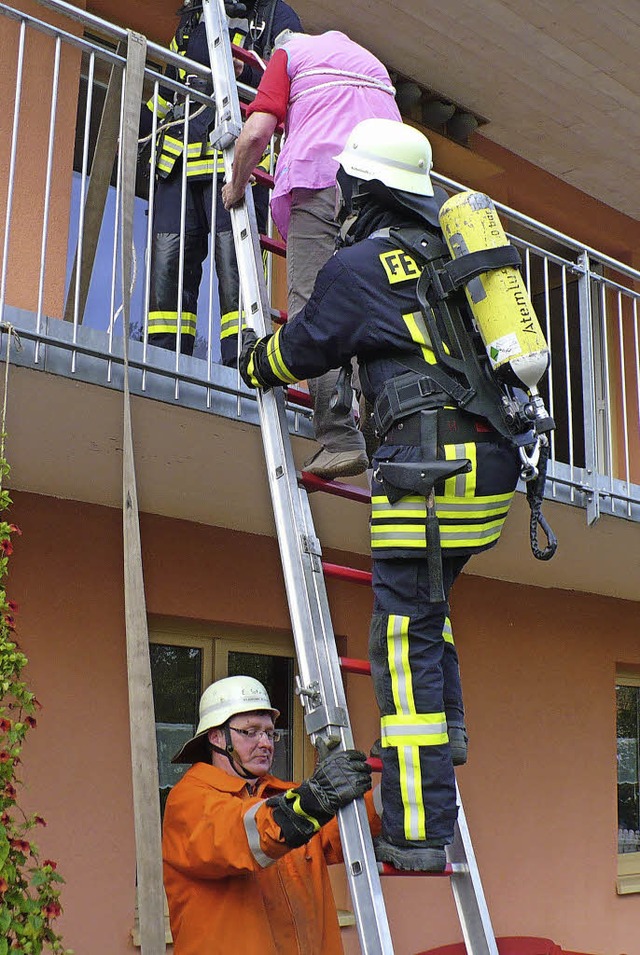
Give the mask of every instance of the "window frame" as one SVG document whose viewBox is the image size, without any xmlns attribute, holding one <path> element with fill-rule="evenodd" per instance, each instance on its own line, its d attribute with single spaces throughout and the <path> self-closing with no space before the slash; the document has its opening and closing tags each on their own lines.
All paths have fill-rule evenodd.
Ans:
<svg viewBox="0 0 640 955">
<path fill-rule="evenodd" d="M 149 643 L 195 647 L 202 651 L 201 685 L 204 689 L 212 682 L 227 675 L 227 659 L 230 651 L 236 651 L 292 658 L 294 685 L 298 674 L 297 661 L 293 636 L 289 633 L 275 630 L 266 632 L 249 627 L 226 626 L 221 624 L 170 620 L 166 618 L 150 618 L 149 623 Z M 294 782 L 303 779 L 313 770 L 315 760 L 313 748 L 306 734 L 304 723 L 304 711 L 298 700 L 293 699 L 293 737 L 292 760 Z"/>
<path fill-rule="evenodd" d="M 640 851 L 628 853 L 617 853 L 617 869 L 616 890 L 618 895 L 640 893 Z M 621 667 L 616 669 L 615 680 L 615 687 L 622 686 L 630 686 L 640 688 L 640 669 L 628 667 Z M 616 791 L 617 789 L 617 774 L 616 776 Z"/>
</svg>

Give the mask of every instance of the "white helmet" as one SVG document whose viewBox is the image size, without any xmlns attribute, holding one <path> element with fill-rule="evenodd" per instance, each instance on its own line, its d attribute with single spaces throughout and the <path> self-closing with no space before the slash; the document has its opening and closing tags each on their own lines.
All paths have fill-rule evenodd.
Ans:
<svg viewBox="0 0 640 955">
<path fill-rule="evenodd" d="M 359 180 L 366 181 L 376 180 L 391 189 L 422 196 L 433 196 L 434 192 L 429 173 L 432 167 L 432 151 L 428 139 L 418 130 L 403 123 L 388 119 L 366 119 L 357 124 L 351 132 L 341 153 L 335 157 L 347 174 Z"/>
<path fill-rule="evenodd" d="M 256 711 L 268 711 L 275 721 L 281 713 L 272 706 L 265 687 L 257 680 L 248 676 L 232 676 L 217 681 L 209 686 L 202 694 L 199 706 L 199 722 L 195 735 L 185 743 L 178 753 L 172 758 L 172 763 L 190 763 L 202 760 L 204 753 L 203 744 L 210 729 L 221 726 L 235 714 Z"/>
</svg>

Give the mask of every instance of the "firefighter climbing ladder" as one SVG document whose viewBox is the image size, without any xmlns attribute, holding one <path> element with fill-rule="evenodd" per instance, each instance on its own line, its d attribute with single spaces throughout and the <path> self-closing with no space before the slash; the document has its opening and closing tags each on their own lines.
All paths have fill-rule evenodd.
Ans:
<svg viewBox="0 0 640 955">
<path fill-rule="evenodd" d="M 323 738 L 349 749 L 354 745 L 328 604 L 320 544 L 314 530 L 306 488 L 298 482 L 288 431 L 283 389 L 277 388 L 257 395 L 265 459 L 300 675 L 298 691 L 304 706 L 306 730 L 313 740 Z M 360 799 L 339 811 L 339 826 L 352 902 L 362 951 L 366 955 L 393 955 L 393 947 L 364 802 Z M 223 0 L 203 0 L 203 12 L 207 34 L 218 122 L 212 137 L 213 145 L 222 151 L 226 176 L 230 179 L 235 143 L 242 124 L 226 16 Z M 461 804 L 455 842 L 448 850 L 447 874 L 450 878 L 468 955 L 499 955 L 483 893 Z M 266 335 L 270 311 L 250 186 L 242 203 L 230 212 L 240 277 L 241 309 L 258 335 Z"/>
</svg>

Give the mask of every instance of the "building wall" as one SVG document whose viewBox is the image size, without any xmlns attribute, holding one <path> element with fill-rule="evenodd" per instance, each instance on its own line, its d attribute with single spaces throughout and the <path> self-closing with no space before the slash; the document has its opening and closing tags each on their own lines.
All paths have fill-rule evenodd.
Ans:
<svg viewBox="0 0 640 955">
<path fill-rule="evenodd" d="M 52 161 L 49 215 L 45 222 L 46 168 L 50 128 L 56 40 L 31 27 L 26 28 L 22 74 L 19 70 L 20 25 L 16 21 L 0 15 L 0 35 L 3 52 L 0 62 L 0 83 L 7 96 L 0 118 L 0 164 L 7 177 L 9 171 L 13 133 L 17 128 L 15 178 L 13 183 L 6 298 L 8 304 L 36 312 L 38 304 L 42 242 L 46 232 L 46 268 L 43 289 L 43 310 L 45 314 L 62 317 L 65 290 L 65 275 L 67 252 L 67 232 L 64 226 L 69 216 L 80 60 L 79 51 L 67 43 L 61 44 L 54 147 Z M 10 5 L 36 18 L 53 24 L 71 34 L 82 34 L 79 25 L 68 18 L 54 14 L 33 0 L 18 0 Z M 7 207 L 7 188 L 0 189 L 0 220 L 4 226 Z M 18 117 L 15 124 L 14 101 L 19 82 Z"/>
<path fill-rule="evenodd" d="M 639 665 L 638 604 L 576 593 L 542 590 L 463 575 L 453 592 L 453 627 L 461 658 L 471 740 L 469 765 L 459 770 L 459 780 L 496 933 L 549 936 L 569 949 L 606 955 L 636 954 L 640 896 L 616 896 L 616 760 L 614 675 L 616 662 Z M 23 529 L 11 561 L 9 595 L 19 603 L 18 638 L 30 661 L 26 674 L 44 707 L 24 752 L 25 802 L 49 821 L 39 840 L 43 853 L 56 859 L 65 878 L 61 927 L 70 948 L 95 955 L 121 955 L 131 949 L 135 877 L 122 594 L 121 515 L 110 509 L 15 492 L 11 518 Z M 180 618 L 287 630 L 289 625 L 275 541 L 143 514 L 142 531 L 148 612 Z M 398 955 L 408 955 L 461 939 L 447 880 L 397 879 L 384 883 Z M 346 638 L 348 654 L 365 656 L 371 597 L 367 588 L 328 582 L 336 633 Z M 367 748 L 376 735 L 376 711 L 370 681 L 349 675 L 347 685 L 357 744 Z M 345 932 L 349 954 L 358 951 L 354 928 Z M 347 555 L 328 555 L 353 563 Z"/>
</svg>

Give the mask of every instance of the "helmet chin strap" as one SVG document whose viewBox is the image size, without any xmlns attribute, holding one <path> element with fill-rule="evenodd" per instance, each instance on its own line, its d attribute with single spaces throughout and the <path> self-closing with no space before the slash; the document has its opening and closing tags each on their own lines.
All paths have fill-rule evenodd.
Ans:
<svg viewBox="0 0 640 955">
<path fill-rule="evenodd" d="M 226 745 L 224 749 L 212 743 L 209 743 L 215 752 L 227 758 L 235 772 L 243 778 L 248 779 L 256 779 L 255 774 L 250 772 L 237 757 L 237 752 L 234 747 L 232 741 L 229 727 L 225 725 L 224 730 Z"/>
</svg>

